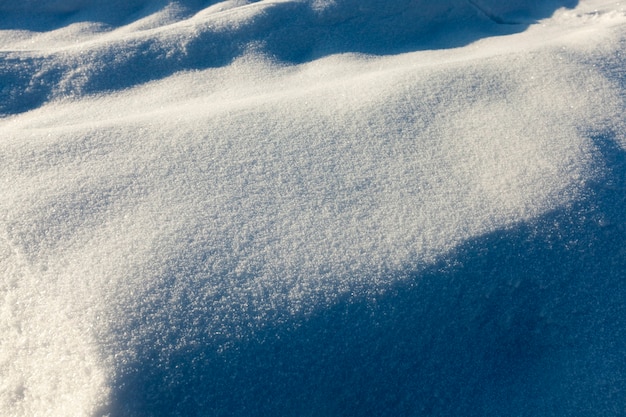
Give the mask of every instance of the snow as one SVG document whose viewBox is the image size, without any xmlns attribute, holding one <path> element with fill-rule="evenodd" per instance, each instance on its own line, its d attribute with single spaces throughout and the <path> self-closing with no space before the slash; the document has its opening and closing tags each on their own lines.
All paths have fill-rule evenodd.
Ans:
<svg viewBox="0 0 626 417">
<path fill-rule="evenodd" d="M 626 316 L 623 278 L 626 267 L 626 140 L 624 59 L 626 4 L 608 0 L 558 1 L 425 0 L 123 1 L 64 0 L 0 2 L 0 306 L 0 414 L 8 416 L 213 416 L 240 415 L 415 416 L 420 415 L 601 416 L 626 414 Z"/>
</svg>

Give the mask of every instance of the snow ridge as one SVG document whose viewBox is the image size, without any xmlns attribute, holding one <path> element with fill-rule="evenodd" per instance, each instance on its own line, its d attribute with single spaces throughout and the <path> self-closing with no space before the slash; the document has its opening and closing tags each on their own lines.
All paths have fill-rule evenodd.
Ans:
<svg viewBox="0 0 626 417">
<path fill-rule="evenodd" d="M 0 180 L 0 414 L 13 416 L 342 415 L 608 415 L 623 406 L 625 361 L 617 347 L 624 338 L 624 177 L 625 156 L 623 44 L 626 15 L 622 6 L 599 0 L 575 3 L 551 1 L 322 1 L 47 1 L 18 3 L 0 0 Z"/>
</svg>

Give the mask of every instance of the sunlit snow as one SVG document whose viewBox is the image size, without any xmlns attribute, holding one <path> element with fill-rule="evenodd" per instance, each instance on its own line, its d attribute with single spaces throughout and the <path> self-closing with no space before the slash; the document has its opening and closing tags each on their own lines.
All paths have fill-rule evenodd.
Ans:
<svg viewBox="0 0 626 417">
<path fill-rule="evenodd" d="M 0 355 L 0 415 L 5 416 L 517 416 L 618 416 L 626 414 L 626 147 L 625 90 L 626 3 L 603 0 L 559 1 L 429 0 L 266 0 L 0 1 Z"/>
</svg>

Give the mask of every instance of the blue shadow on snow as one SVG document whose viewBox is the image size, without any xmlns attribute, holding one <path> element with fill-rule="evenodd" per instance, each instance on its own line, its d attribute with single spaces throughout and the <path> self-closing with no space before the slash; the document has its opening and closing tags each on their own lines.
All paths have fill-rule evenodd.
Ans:
<svg viewBox="0 0 626 417">
<path fill-rule="evenodd" d="M 614 416 L 626 414 L 626 284 L 626 153 L 608 138 L 596 138 L 608 173 L 590 186 L 588 196 L 568 207 L 548 214 L 541 218 L 468 241 L 436 265 L 401 282 L 380 297 L 348 297 L 309 317 L 267 327 L 219 354 L 212 342 L 200 339 L 195 347 L 158 360 L 160 352 L 147 344 L 140 360 L 116 381 L 110 417 L 235 416 L 387 416 L 391 417 L 414 416 Z"/>
<path fill-rule="evenodd" d="M 38 107 L 56 96 L 79 96 L 119 90 L 167 77 L 179 71 L 198 70 L 227 65 L 254 46 L 259 52 L 283 63 L 296 64 L 307 62 L 329 55 L 352 52 L 377 55 L 396 54 L 411 51 L 460 47 L 485 37 L 511 34 L 523 31 L 534 21 L 551 15 L 558 7 L 576 7 L 578 0 L 549 0 L 528 3 L 534 5 L 532 11 L 517 19 L 505 20 L 476 5 L 481 2 L 461 0 L 446 0 L 431 17 L 421 6 L 431 4 L 401 0 L 370 0 L 356 3 L 352 0 L 343 0 L 336 9 L 331 8 L 323 13 L 316 12 L 309 2 L 281 2 L 265 5 L 264 12 L 228 30 L 206 28 L 199 30 L 182 45 L 167 38 L 151 37 L 138 37 L 132 41 L 99 45 L 72 55 L 65 49 L 61 60 L 56 54 L 35 56 L 6 53 L 0 56 L 0 116 L 21 113 Z M 50 30 L 82 21 L 96 21 L 110 27 L 126 24 L 155 12 L 165 5 L 165 1 L 136 0 L 131 2 L 125 17 L 108 17 L 107 13 L 91 9 L 48 16 L 22 14 L 18 17 L 0 17 L 0 29 Z M 217 2 L 196 0 L 180 0 L 187 8 L 180 12 L 182 19 Z M 78 68 L 84 68 L 75 84 L 69 81 Z"/>
</svg>

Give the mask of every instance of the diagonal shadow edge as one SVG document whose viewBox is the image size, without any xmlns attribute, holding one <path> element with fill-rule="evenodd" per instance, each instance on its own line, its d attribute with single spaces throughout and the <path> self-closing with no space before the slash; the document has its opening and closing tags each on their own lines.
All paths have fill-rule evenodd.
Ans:
<svg viewBox="0 0 626 417">
<path fill-rule="evenodd" d="M 345 297 L 330 308 L 285 324 L 270 325 L 227 351 L 219 352 L 208 342 L 200 340 L 196 348 L 178 352 L 164 359 L 157 350 L 150 351 L 116 380 L 109 412 L 112 417 L 143 416 L 280 416 L 323 415 L 331 416 L 498 415 L 523 416 L 616 415 L 626 408 L 626 355 L 621 347 L 626 336 L 626 288 L 623 284 L 626 257 L 626 153 L 608 136 L 594 138 L 607 168 L 605 177 L 590 185 L 588 194 L 582 200 L 532 221 L 468 241 L 437 264 L 404 280 L 379 297 Z"/>
</svg>

